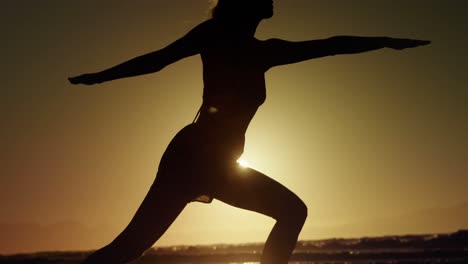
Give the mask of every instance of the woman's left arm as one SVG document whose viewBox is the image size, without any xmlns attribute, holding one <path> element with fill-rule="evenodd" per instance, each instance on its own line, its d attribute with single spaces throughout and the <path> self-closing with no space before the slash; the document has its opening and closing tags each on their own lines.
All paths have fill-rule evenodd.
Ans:
<svg viewBox="0 0 468 264">
<path fill-rule="evenodd" d="M 399 50 L 407 48 L 411 48 L 429 44 L 429 41 L 383 37 L 368 37 L 346 36 L 337 36 L 326 39 L 315 40 L 299 42 L 292 42 L 279 39 L 272 39 L 265 41 L 264 45 L 263 54 L 268 67 L 272 67 L 280 65 L 289 64 L 322 57 L 343 54 L 355 54 L 385 48 L 390 48 Z"/>
</svg>

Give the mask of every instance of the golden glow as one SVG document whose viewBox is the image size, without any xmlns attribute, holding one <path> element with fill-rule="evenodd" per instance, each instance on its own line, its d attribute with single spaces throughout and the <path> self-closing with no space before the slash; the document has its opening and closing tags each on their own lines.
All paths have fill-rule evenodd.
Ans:
<svg viewBox="0 0 468 264">
<path fill-rule="evenodd" d="M 399 52 L 389 49 L 357 55 L 330 57 L 272 69 L 266 73 L 268 99 L 261 107 L 247 130 L 245 150 L 238 167 L 247 178 L 251 167 L 285 185 L 308 205 L 310 214 L 300 235 L 301 239 L 443 231 L 467 228 L 468 211 L 462 202 L 467 200 L 468 166 L 467 85 L 466 70 L 468 61 L 458 59 L 465 53 L 468 34 L 462 34 L 468 21 L 462 10 L 448 1 L 432 1 L 426 5 L 441 12 L 425 12 L 425 8 L 415 8 L 407 13 L 408 3 L 401 1 L 379 1 L 378 10 L 369 13 L 372 0 L 338 2 L 300 0 L 296 1 L 276 1 L 277 12 L 272 19 L 261 23 L 256 35 L 260 39 L 279 38 L 289 40 L 320 39 L 340 34 L 413 37 L 433 40 L 435 45 Z M 94 249 L 105 245 L 125 228 L 147 193 L 155 177 L 161 157 L 172 138 L 183 127 L 191 122 L 202 101 L 202 63 L 198 55 L 182 60 L 157 73 L 84 87 L 68 85 L 66 77 L 105 69 L 132 58 L 167 46 L 204 20 L 205 1 L 147 1 L 123 1 L 117 5 L 98 4 L 106 7 L 106 12 L 87 12 L 90 6 L 82 1 L 41 1 L 41 12 L 37 12 L 35 5 L 24 5 L 19 1 L 10 1 L 7 8 L 0 9 L 7 23 L 0 24 L 11 49 L 1 57 L 8 67 L 2 77 L 3 89 L 1 119 L 2 156 L 0 206 L 2 213 L 0 230 L 3 240 L 11 242 L 0 246 L 0 254 L 24 251 Z M 212 204 L 190 203 L 156 245 L 165 245 L 260 242 L 267 238 L 275 220 L 215 200 Z M 427 214 L 417 214 L 423 208 L 449 208 L 436 215 L 437 221 L 427 221 Z M 388 215 L 396 217 L 391 225 L 374 219 L 385 219 Z M 428 30 L 425 21 L 446 25 Z M 70 36 L 69 27 L 79 27 L 79 32 Z M 417 215 L 410 217 L 398 217 L 412 212 Z M 31 46 L 30 41 L 40 37 L 40 41 Z M 44 232 L 51 238 L 41 242 Z M 37 59 L 27 59 L 37 53 Z"/>
<path fill-rule="evenodd" d="M 240 159 L 237 161 L 241 167 L 246 168 L 251 168 L 251 164 L 248 162 L 244 160 Z"/>
</svg>

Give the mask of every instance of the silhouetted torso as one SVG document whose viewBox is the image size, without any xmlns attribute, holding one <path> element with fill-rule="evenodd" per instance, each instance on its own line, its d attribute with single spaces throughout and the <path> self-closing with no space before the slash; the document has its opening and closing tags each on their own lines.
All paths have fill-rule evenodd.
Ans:
<svg viewBox="0 0 468 264">
<path fill-rule="evenodd" d="M 264 72 L 266 71 L 261 55 L 262 42 L 252 37 L 243 37 L 232 31 L 226 25 L 212 25 L 209 39 L 202 50 L 201 55 L 203 63 L 203 78 L 204 82 L 203 101 L 203 106 L 197 123 L 215 129 L 221 127 L 225 134 L 243 136 L 250 122 L 260 105 L 265 101 L 266 96 Z"/>
</svg>

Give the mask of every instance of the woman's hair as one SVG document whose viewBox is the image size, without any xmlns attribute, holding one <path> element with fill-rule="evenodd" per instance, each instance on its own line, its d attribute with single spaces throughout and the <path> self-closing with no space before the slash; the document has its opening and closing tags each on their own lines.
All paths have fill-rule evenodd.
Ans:
<svg viewBox="0 0 468 264">
<path fill-rule="evenodd" d="M 248 1 L 244 0 L 212 0 L 211 3 L 212 8 L 211 9 L 211 17 L 214 19 L 223 18 L 223 19 L 227 18 L 227 19 L 236 17 L 237 16 L 245 11 L 245 8 L 249 8 L 246 6 Z"/>
<path fill-rule="evenodd" d="M 211 0 L 212 5 L 211 12 L 211 17 L 214 19 L 231 20 L 235 20 L 238 18 L 261 18 L 259 19 L 269 18 L 273 15 L 272 10 L 272 1 L 266 0 Z M 270 5 L 270 7 L 267 6 Z"/>
</svg>

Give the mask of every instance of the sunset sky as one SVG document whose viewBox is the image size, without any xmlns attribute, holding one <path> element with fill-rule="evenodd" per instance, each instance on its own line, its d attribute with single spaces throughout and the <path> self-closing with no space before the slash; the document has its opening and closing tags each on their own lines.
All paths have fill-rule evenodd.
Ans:
<svg viewBox="0 0 468 264">
<path fill-rule="evenodd" d="M 267 74 L 267 100 L 257 113 L 248 130 L 243 160 L 288 187 L 306 202 L 310 214 L 299 239 L 433 232 L 448 232 L 468 227 L 468 221 L 457 221 L 468 216 L 468 162 L 468 2 L 461 0 L 357 0 L 276 0 L 274 18 L 260 24 L 257 33 L 259 39 L 277 38 L 300 40 L 324 38 L 336 35 L 387 36 L 432 40 L 432 45 L 404 51 L 385 49 L 364 54 L 329 57 L 272 69 Z M 146 0 L 124 1 L 107 0 L 57 1 L 10 0 L 2 2 L 0 13 L 1 44 L 0 159 L 0 253 L 58 249 L 93 249 L 107 244 L 126 226 L 154 180 L 159 160 L 166 146 L 178 130 L 192 121 L 201 103 L 203 83 L 200 57 L 194 56 L 176 63 L 155 74 L 115 81 L 93 86 L 72 86 L 66 77 L 102 70 L 136 56 L 165 47 L 207 18 L 208 0 Z M 274 222 L 265 216 L 233 208 L 215 200 L 212 204 L 190 204 L 157 245 L 263 242 Z M 418 220 L 439 214 L 439 219 Z"/>
</svg>

